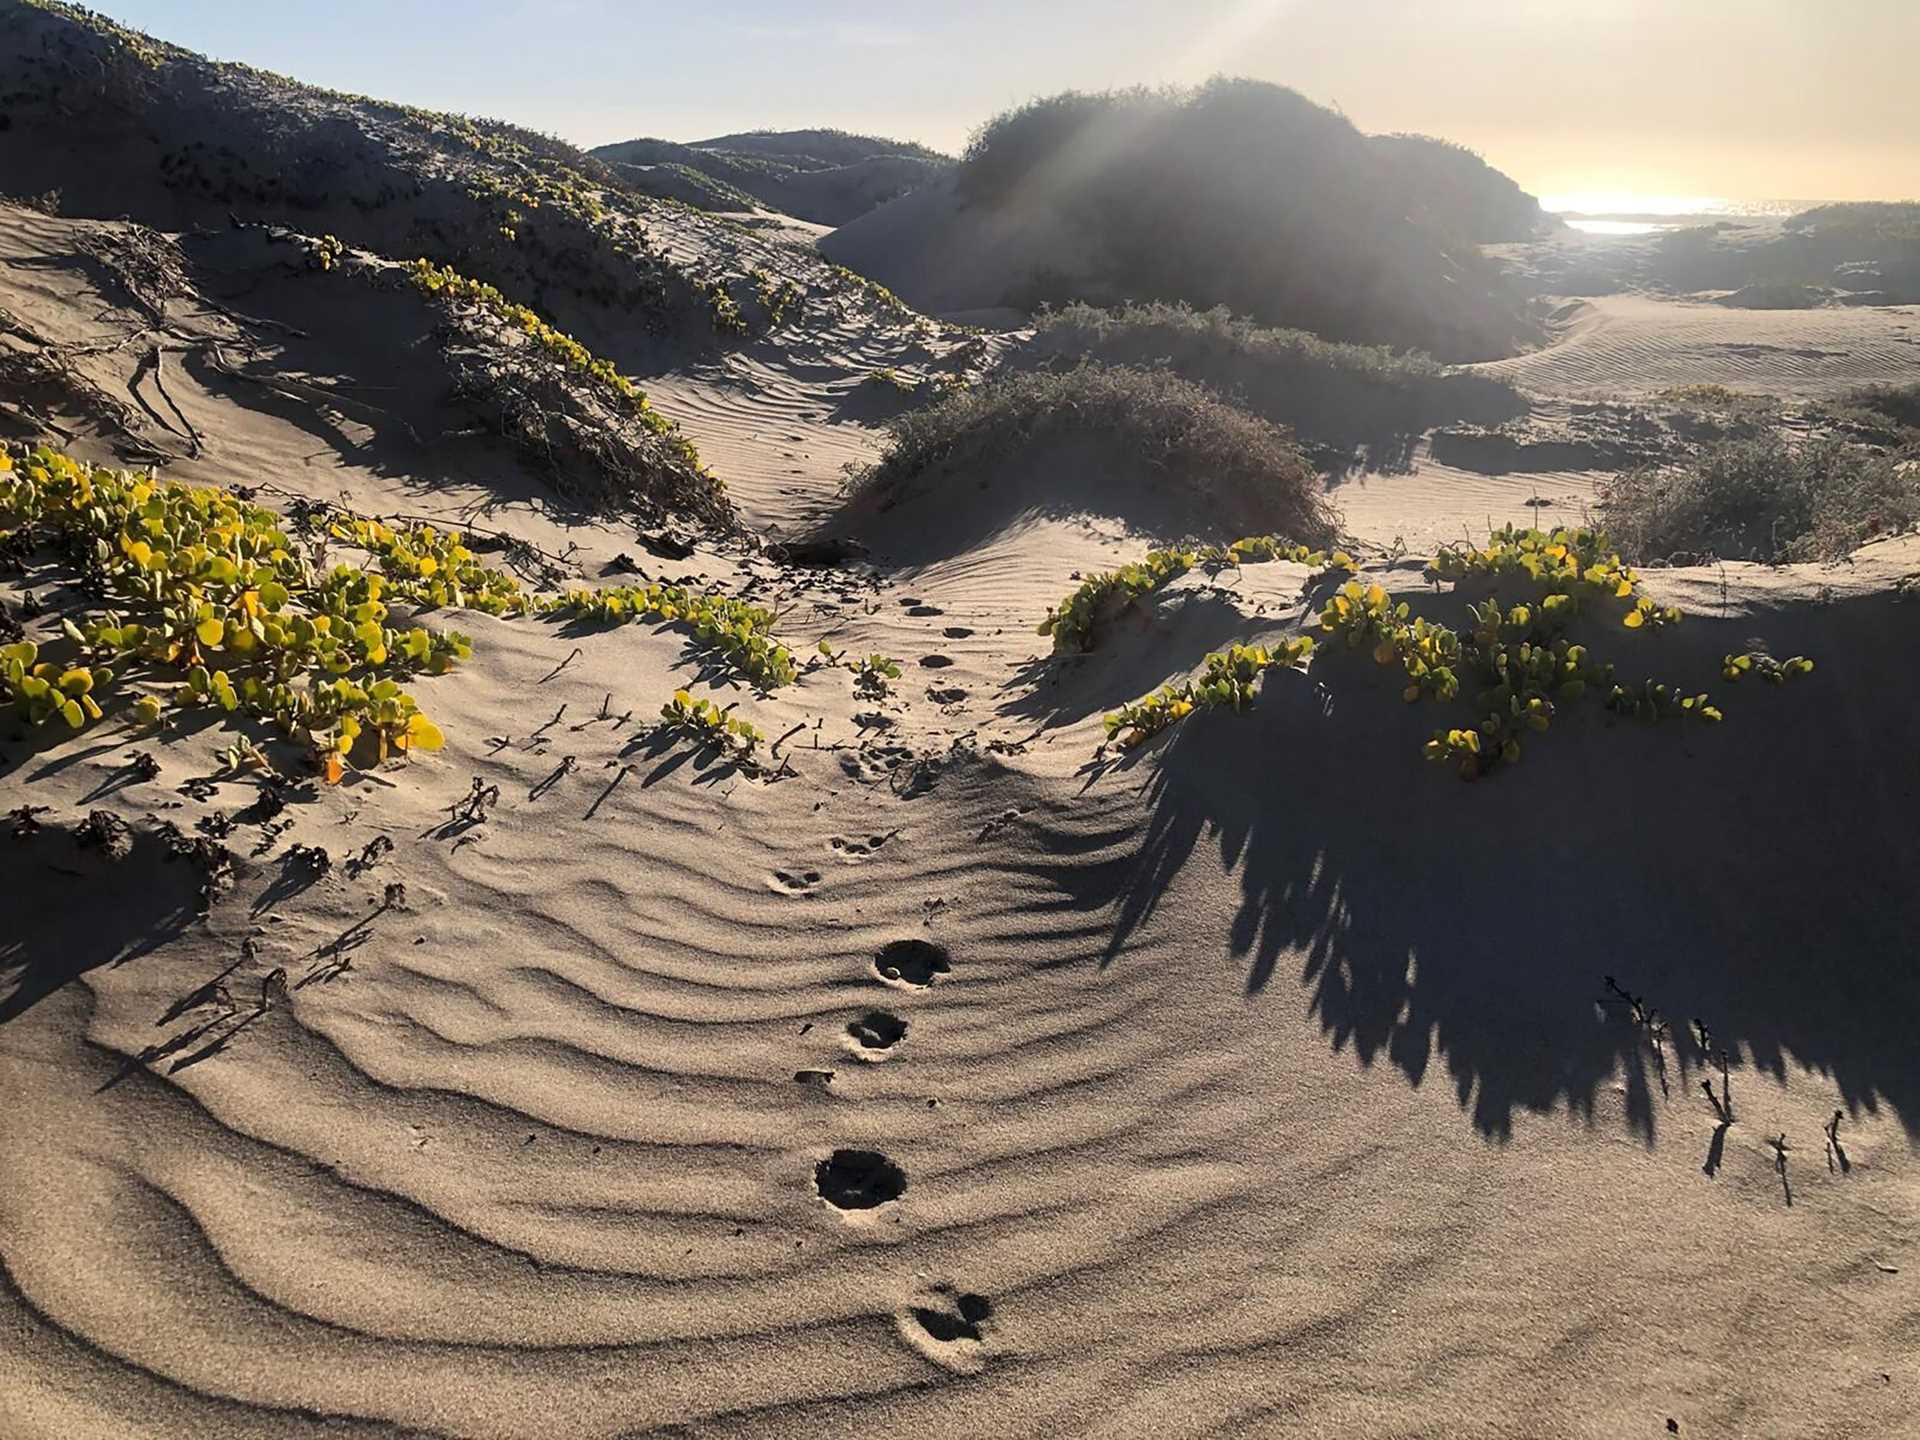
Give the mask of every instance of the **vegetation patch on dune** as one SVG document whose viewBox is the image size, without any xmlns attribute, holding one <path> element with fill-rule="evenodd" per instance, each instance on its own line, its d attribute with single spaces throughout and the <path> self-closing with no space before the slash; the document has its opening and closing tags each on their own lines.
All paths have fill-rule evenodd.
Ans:
<svg viewBox="0 0 1920 1440">
<path fill-rule="evenodd" d="M 314 229 L 317 215 L 349 245 L 397 258 L 420 253 L 530 302 L 565 330 L 622 355 L 642 336 L 704 348 L 748 338 L 758 327 L 753 269 L 777 270 L 790 286 L 783 301 L 845 299 L 855 289 L 817 257 L 641 192 L 603 162 L 560 140 L 514 126 L 332 91 L 160 42 L 61 0 L 38 0 L 0 12 L 0 90 L 8 93 L 8 125 L 0 128 L 0 166 L 22 194 L 58 189 L 65 213 L 131 217 L 174 228 L 194 221 L 221 226 L 230 216 Z M 112 143 L 125 158 L 117 168 L 92 164 L 90 145 Z"/>
<path fill-rule="evenodd" d="M 1419 347 L 1452 358 L 1493 359 L 1532 329 L 1476 246 L 1476 231 L 1504 228 L 1498 221 L 1455 228 L 1477 201 L 1455 185 L 1453 155 L 1410 202 L 1407 172 L 1431 171 L 1427 148 L 1377 149 L 1344 117 L 1286 88 L 1252 80 L 1216 79 L 1198 88 L 1064 93 L 1032 101 L 989 120 L 969 140 L 955 183 L 964 203 L 1052 215 L 1085 237 L 1072 258 L 1086 267 L 1081 278 L 1037 277 L 1034 299 L 1182 299 L 1344 339 Z M 1451 195 L 1445 206 L 1419 195 Z"/>
<path fill-rule="evenodd" d="M 61 734 L 84 729 L 116 712 L 141 729 L 196 711 L 253 721 L 301 745 L 329 782 L 341 779 L 347 765 L 442 748 L 445 736 L 404 686 L 413 676 L 447 674 L 473 654 L 469 636 L 417 623 L 419 614 L 445 607 L 507 617 L 536 613 L 610 622 L 648 621 L 683 627 L 722 664 L 766 691 L 794 682 L 798 673 L 793 654 L 773 633 L 777 613 L 715 591 L 656 584 L 530 598 L 512 576 L 481 563 L 462 535 L 429 525 L 398 525 L 301 500 L 283 517 L 237 493 L 87 465 L 43 446 L 16 457 L 0 451 L 0 553 L 22 570 L 59 561 L 78 570 L 87 601 L 64 609 L 57 632 L 0 645 L 0 701 L 28 724 Z M 743 717 L 682 692 L 662 710 L 663 729 L 716 745 L 747 767 L 763 737 Z M 851 669 L 868 684 L 899 673 L 897 664 L 878 654 Z M 234 763 L 265 763 L 244 729 L 233 750 Z"/>
<path fill-rule="evenodd" d="M 716 523 L 732 519 L 722 484 L 702 464 L 694 446 L 672 421 L 653 408 L 643 390 L 613 365 L 527 307 L 508 300 L 496 287 L 420 258 L 404 272 L 416 290 L 444 307 L 454 328 L 483 343 L 449 347 L 456 392 L 481 406 L 498 429 L 548 473 L 558 490 L 599 507 L 682 513 Z M 601 403 L 582 406 L 580 389 Z"/>
<path fill-rule="evenodd" d="M 1053 638 L 1056 650 L 1091 651 L 1098 628 L 1142 600 L 1160 591 L 1202 563 L 1217 569 L 1284 559 L 1311 567 L 1315 570 L 1356 570 L 1356 563 L 1346 552 L 1313 550 L 1272 535 L 1244 537 L 1227 546 L 1215 545 L 1149 553 L 1142 561 L 1090 576 L 1046 613 L 1036 632 Z"/>
<path fill-rule="evenodd" d="M 655 138 L 639 138 L 598 147 L 592 153 L 647 193 L 666 193 L 706 209 L 754 210 L 763 205 L 806 220 L 838 226 L 952 168 L 953 160 L 916 143 L 824 129 L 783 132 L 755 131 L 682 144 Z"/>
<path fill-rule="evenodd" d="M 1336 521 L 1319 479 L 1286 432 L 1223 401 L 1205 388 L 1165 372 L 1086 364 L 1067 371 L 1004 375 L 890 420 L 883 457 L 856 477 L 856 493 L 884 497 L 911 479 L 936 469 L 993 462 L 1051 440 L 1080 436 L 1105 437 L 1121 453 L 1210 509 L 1209 518 L 1241 528 L 1262 526 L 1312 544 L 1331 540 Z"/>
<path fill-rule="evenodd" d="M 538 602 L 542 613 L 610 625 L 644 622 L 673 624 L 686 627 L 702 645 L 708 646 L 756 685 L 768 691 L 793 682 L 798 674 L 793 652 L 773 636 L 778 617 L 772 610 L 713 591 L 702 591 L 676 584 L 650 584 L 589 590 L 570 590 Z"/>
<path fill-rule="evenodd" d="M 25 561 L 44 548 L 57 549 L 79 571 L 91 600 L 64 618 L 57 642 L 20 641 L 6 649 L 0 685 L 26 719 L 78 729 L 105 717 L 104 699 L 117 688 L 135 724 L 159 724 L 168 706 L 251 715 L 306 743 L 336 779 L 346 757 L 439 749 L 444 737 L 401 684 L 410 676 L 444 674 L 471 654 L 470 640 L 459 632 L 393 624 L 391 600 L 422 610 L 452 603 L 503 615 L 526 608 L 517 581 L 481 565 L 457 537 L 424 526 L 397 532 L 375 521 L 330 520 L 311 507 L 295 533 L 280 516 L 230 492 L 85 465 L 43 447 L 18 460 L 0 453 L 0 539 Z M 324 563 L 329 538 L 367 550 L 373 567 Z"/>
<path fill-rule="evenodd" d="M 1292 426 L 1304 437 L 1338 443 L 1395 432 L 1418 431 L 1449 420 L 1493 424 L 1524 414 L 1529 406 L 1509 382 L 1446 365 L 1421 352 L 1330 341 L 1304 330 L 1264 326 L 1219 306 L 1203 312 L 1183 302 L 1132 303 L 1108 308 L 1075 302 L 1039 313 L 1027 354 L 1044 361 L 1092 359 L 1111 364 L 1164 365 L 1186 378 L 1206 384 L 1269 419 Z"/>
<path fill-rule="evenodd" d="M 1369 148 L 1385 164 L 1409 201 L 1410 211 L 1441 229 L 1481 243 L 1515 242 L 1530 239 L 1546 220 L 1537 199 L 1469 147 L 1437 137 L 1406 133 L 1369 136 Z"/>
<path fill-rule="evenodd" d="M 1720 722 L 1722 713 L 1705 692 L 1653 678 L 1631 683 L 1617 681 L 1615 664 L 1596 655 L 1575 631 L 1584 619 L 1644 633 L 1679 623 L 1682 614 L 1638 592 L 1637 578 L 1601 533 L 1585 529 L 1545 531 L 1507 528 L 1494 532 L 1485 546 L 1444 547 L 1426 571 L 1429 579 L 1483 594 L 1469 605 L 1465 630 L 1413 615 L 1409 602 L 1395 602 L 1383 585 L 1350 581 L 1327 599 L 1318 616 L 1323 645 L 1306 636 L 1291 637 L 1276 650 L 1243 646 L 1207 656 L 1199 679 L 1164 689 L 1106 716 L 1107 735 L 1125 748 L 1135 747 L 1204 707 L 1247 708 L 1255 700 L 1255 684 L 1270 668 L 1297 669 L 1313 658 L 1346 651 L 1367 654 L 1378 666 L 1399 669 L 1403 701 L 1452 704 L 1466 691 L 1479 719 L 1438 729 L 1425 745 L 1425 756 L 1471 780 L 1521 760 L 1524 744 L 1552 727 L 1562 708 L 1585 697 L 1598 699 L 1607 710 L 1647 721 Z M 1725 657 L 1721 676 L 1732 683 L 1752 674 L 1776 685 L 1812 672 L 1813 661 L 1749 653 Z"/>
<path fill-rule="evenodd" d="M 1920 382 L 1902 386 L 1883 385 L 1866 387 L 1855 391 L 1845 398 L 1848 406 L 1875 414 L 1904 429 L 1920 432 Z"/>
<path fill-rule="evenodd" d="M 1840 558 L 1876 536 L 1903 531 L 1920 522 L 1920 466 L 1895 454 L 1879 453 L 1830 437 L 1793 445 L 1775 431 L 1752 438 L 1720 441 L 1678 464 L 1637 468 L 1601 482 L 1599 517 L 1626 554 L 1643 561 L 1710 557 L 1771 562 Z"/>
</svg>

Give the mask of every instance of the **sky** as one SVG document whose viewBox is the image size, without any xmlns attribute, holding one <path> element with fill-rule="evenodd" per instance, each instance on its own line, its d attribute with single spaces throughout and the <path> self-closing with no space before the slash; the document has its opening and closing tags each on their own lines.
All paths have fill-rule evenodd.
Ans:
<svg viewBox="0 0 1920 1440">
<path fill-rule="evenodd" d="M 1279 82 L 1341 110 L 1366 132 L 1417 131 L 1466 143 L 1539 196 L 1670 195 L 1821 200 L 1920 198 L 1920 0 L 957 0 L 457 0 L 92 0 L 98 9 L 164 40 L 338 89 L 519 122 L 588 146 L 647 134 L 686 141 L 743 129 L 829 125 L 958 149 L 976 124 L 1010 105 L 1063 89 L 1196 82 L 1223 72 Z"/>
</svg>

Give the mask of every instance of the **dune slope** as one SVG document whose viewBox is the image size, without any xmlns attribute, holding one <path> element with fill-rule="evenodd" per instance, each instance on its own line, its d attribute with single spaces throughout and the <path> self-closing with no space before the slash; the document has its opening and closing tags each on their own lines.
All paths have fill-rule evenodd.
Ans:
<svg viewBox="0 0 1920 1440">
<path fill-rule="evenodd" d="M 885 511 L 842 493 L 843 467 L 883 453 L 878 421 L 915 402 L 874 374 L 978 375 L 1005 342 L 949 331 L 807 259 L 820 287 L 782 323 L 708 347 L 583 303 L 581 337 L 640 382 L 725 487 L 730 515 L 589 506 L 457 380 L 516 356 L 518 343 L 385 277 L 405 261 L 369 232 L 314 261 L 326 230 L 130 221 L 0 206 L 0 437 L 19 472 L 32 444 L 253 497 L 353 571 L 386 573 L 341 512 L 458 533 L 530 594 L 668 583 L 763 609 L 798 673 L 763 684 L 677 615 L 618 625 L 571 613 L 394 612 L 471 638 L 471 657 L 409 681 L 446 745 L 326 772 L 270 726 L 192 706 L 140 725 L 122 686 L 83 729 L 0 720 L 0 1436 L 69 1437 L 1090 1435 L 1891 1436 L 1909 1431 L 1920 1358 L 1920 1060 L 1911 1041 L 1920 762 L 1912 745 L 1920 542 L 1886 538 L 1836 566 L 1671 568 L 1642 578 L 1678 624 L 1592 627 L 1620 677 L 1710 689 L 1725 723 L 1642 722 L 1572 702 L 1517 763 L 1464 785 L 1421 744 L 1468 710 L 1413 703 L 1363 648 L 1267 675 L 1246 713 L 1202 712 L 1138 749 L 1106 746 L 1105 714 L 1197 671 L 1208 651 L 1310 636 L 1341 575 L 1289 561 L 1192 569 L 1059 653 L 1034 627 L 1076 585 L 1163 545 L 1263 521 L 1108 434 L 926 471 Z M 1865 378 L 1910 380 L 1902 310 L 1765 315 L 1644 300 L 1597 307 L 1556 346 L 1491 370 L 1525 384 L 1535 416 L 1571 417 L 1622 373 L 1812 399 Z M 1322 488 L 1305 466 L 1286 474 L 1382 596 L 1455 626 L 1479 591 L 1423 578 L 1428 555 L 1498 525 L 1579 520 L 1597 471 L 1439 464 L 1420 440 L 1402 465 Z M 0 622 L 64 658 L 101 569 L 44 525 L 0 519 Z M 671 267 L 746 241 L 713 217 L 642 206 Z M 661 723 L 679 688 L 763 733 L 750 760 Z M 836 566 L 788 564 L 762 542 L 856 519 L 870 551 Z M 1726 655 L 1813 658 L 1791 684 L 1719 679 Z M 613 433 L 589 395 L 568 412 L 594 437 Z"/>
</svg>

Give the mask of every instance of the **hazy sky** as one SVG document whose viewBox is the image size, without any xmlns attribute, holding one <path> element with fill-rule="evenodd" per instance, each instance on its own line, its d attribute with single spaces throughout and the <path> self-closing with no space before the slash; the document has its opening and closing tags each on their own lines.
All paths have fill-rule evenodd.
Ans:
<svg viewBox="0 0 1920 1440">
<path fill-rule="evenodd" d="M 457 0 L 93 0 L 115 17 L 175 43 L 345 90 L 519 121 L 588 145 L 646 134 L 686 140 L 743 128 L 834 125 L 958 148 L 972 125 L 1005 106 L 1057 89 L 1199 80 L 1219 71 L 1278 81 L 1343 110 L 1365 131 L 1416 130 L 1466 142 L 1539 195 L 1602 191 L 1825 199 L 1920 198 L 1920 0 L 996 0 Z"/>
</svg>

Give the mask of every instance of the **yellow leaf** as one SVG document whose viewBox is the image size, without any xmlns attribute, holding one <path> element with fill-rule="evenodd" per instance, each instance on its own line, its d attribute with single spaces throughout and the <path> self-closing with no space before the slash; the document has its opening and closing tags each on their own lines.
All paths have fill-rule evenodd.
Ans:
<svg viewBox="0 0 1920 1440">
<path fill-rule="evenodd" d="M 417 713 L 409 719 L 403 740 L 406 748 L 433 751 L 441 750 L 445 743 L 445 736 L 426 716 Z"/>
<path fill-rule="evenodd" d="M 198 623 L 195 632 L 201 643 L 208 646 L 218 645 L 225 636 L 225 626 L 219 618 L 209 618 Z"/>
<path fill-rule="evenodd" d="M 1628 611 L 1623 620 L 1623 624 L 1628 628 L 1639 628 L 1643 626 L 1645 621 L 1644 613 L 1637 609 Z"/>
</svg>

